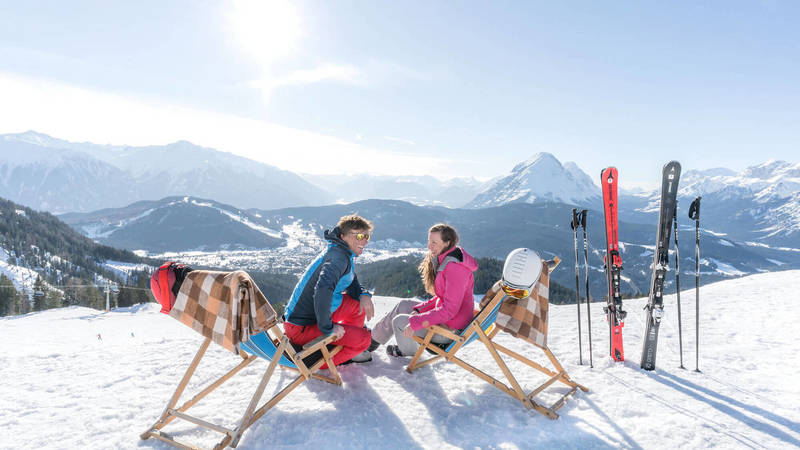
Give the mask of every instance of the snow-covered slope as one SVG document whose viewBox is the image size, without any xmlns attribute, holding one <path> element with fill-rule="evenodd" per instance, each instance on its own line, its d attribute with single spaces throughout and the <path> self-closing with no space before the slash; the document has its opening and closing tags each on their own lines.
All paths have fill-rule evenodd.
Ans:
<svg viewBox="0 0 800 450">
<path fill-rule="evenodd" d="M 717 448 L 797 448 L 800 444 L 800 387 L 796 382 L 797 365 L 791 362 L 795 349 L 797 314 L 791 314 L 800 284 L 800 271 L 760 274 L 705 286 L 701 289 L 699 373 L 694 372 L 694 290 L 682 291 L 685 370 L 679 369 L 675 295 L 665 296 L 667 316 L 661 330 L 656 372 L 639 370 L 639 354 L 643 324 L 637 314 L 646 299 L 625 300 L 630 314 L 624 332 L 626 362 L 614 364 L 606 355 L 607 334 L 599 302 L 592 305 L 594 368 L 588 367 L 588 350 L 584 347 L 584 365 L 579 365 L 574 305 L 551 306 L 549 345 L 572 378 L 591 389 L 568 400 L 556 422 L 526 409 L 502 392 L 451 363 L 437 363 L 410 374 L 403 370 L 408 359 L 392 359 L 379 348 L 371 363 L 341 367 L 344 384 L 341 388 L 313 379 L 292 392 L 245 433 L 238 449 L 319 447 L 330 448 Z M 157 419 L 201 342 L 201 336 L 149 305 L 104 312 L 74 307 L 0 319 L 0 399 L 0 448 L 168 448 L 156 440 L 139 441 L 139 435 Z M 193 408 L 195 414 L 230 427 L 238 419 L 267 364 L 259 360 Z M 239 358 L 212 344 L 188 389 L 194 392 L 235 365 Z M 463 359 L 503 380 L 487 350 L 477 340 L 461 351 Z M 194 425 L 175 424 L 171 429 L 178 437 L 206 446 L 219 435 L 203 433 Z M 502 332 L 497 341 L 542 363 L 547 363 L 541 351 Z M 509 365 L 528 390 L 544 381 L 538 372 L 517 364 Z M 269 397 L 293 378 L 293 373 L 279 370 L 265 390 Z M 377 314 L 385 313 L 397 299 L 376 297 Z M 556 385 L 550 389 L 563 393 L 566 387 Z"/>
<path fill-rule="evenodd" d="M 573 162 L 568 162 L 562 165 L 552 154 L 543 152 L 536 154 L 529 159 L 516 165 L 508 176 L 495 180 L 482 191 L 466 206 L 472 208 L 483 208 L 519 202 L 533 203 L 545 201 L 584 205 L 589 204 L 598 199 L 601 194 L 599 187 L 593 183 L 588 175 L 584 172 Z"/>
<path fill-rule="evenodd" d="M 154 252 L 165 251 L 210 251 L 240 249 L 260 249 L 277 247 L 284 244 L 286 237 L 280 231 L 265 225 L 259 218 L 232 206 L 193 197 L 170 197 L 156 201 L 144 201 L 135 203 L 123 208 L 102 210 L 90 213 L 70 213 L 59 216 L 63 221 L 99 243 L 116 247 Z"/>
</svg>

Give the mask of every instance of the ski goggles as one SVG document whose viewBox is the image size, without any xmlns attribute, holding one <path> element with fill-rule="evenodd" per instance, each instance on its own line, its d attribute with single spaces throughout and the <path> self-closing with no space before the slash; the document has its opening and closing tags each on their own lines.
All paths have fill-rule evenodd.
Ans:
<svg viewBox="0 0 800 450">
<path fill-rule="evenodd" d="M 501 284 L 502 290 L 508 295 L 512 297 L 520 299 L 530 297 L 530 290 L 528 289 L 515 288 L 505 284 Z"/>
<path fill-rule="evenodd" d="M 371 235 L 370 233 L 365 233 L 361 232 L 359 233 L 355 232 L 351 232 L 348 234 L 353 234 L 356 238 L 356 239 L 360 241 L 367 240 L 367 241 L 370 239 Z"/>
</svg>

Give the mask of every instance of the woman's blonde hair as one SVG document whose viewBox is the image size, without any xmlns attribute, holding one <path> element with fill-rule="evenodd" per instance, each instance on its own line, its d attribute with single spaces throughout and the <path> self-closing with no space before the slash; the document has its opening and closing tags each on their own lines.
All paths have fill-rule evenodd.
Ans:
<svg viewBox="0 0 800 450">
<path fill-rule="evenodd" d="M 426 291 L 431 295 L 435 295 L 435 281 L 438 264 L 437 256 L 435 256 L 429 251 L 418 266 L 419 272 Z M 442 241 L 448 244 L 442 251 L 443 254 L 457 245 L 459 239 L 458 234 L 454 227 L 444 223 L 440 223 L 433 226 L 429 229 L 429 233 L 436 232 L 440 232 Z"/>
</svg>

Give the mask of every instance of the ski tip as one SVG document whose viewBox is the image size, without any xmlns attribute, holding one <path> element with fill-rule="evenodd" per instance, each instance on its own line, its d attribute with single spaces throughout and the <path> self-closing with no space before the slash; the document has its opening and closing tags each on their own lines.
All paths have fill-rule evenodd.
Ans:
<svg viewBox="0 0 800 450">
<path fill-rule="evenodd" d="M 672 160 L 665 164 L 664 167 L 665 170 L 672 170 L 672 171 L 681 169 L 681 165 L 678 161 L 674 160 Z"/>
</svg>

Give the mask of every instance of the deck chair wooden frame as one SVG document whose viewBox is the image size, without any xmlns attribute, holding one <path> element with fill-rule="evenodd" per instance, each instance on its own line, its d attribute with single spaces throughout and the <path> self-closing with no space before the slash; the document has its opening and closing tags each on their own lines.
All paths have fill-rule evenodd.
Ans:
<svg viewBox="0 0 800 450">
<path fill-rule="evenodd" d="M 516 399 L 522 402 L 526 409 L 533 409 L 552 419 L 558 419 L 557 410 L 565 403 L 568 397 L 574 394 L 577 390 L 588 391 L 586 387 L 572 381 L 558 360 L 547 347 L 541 348 L 555 369 L 551 370 L 493 341 L 499 330 L 494 324 L 500 305 L 507 296 L 501 289 L 486 306 L 482 308 L 464 330 L 459 334 L 439 325 L 429 327 L 425 338 L 412 337 L 421 345 L 405 370 L 410 373 L 419 368 L 438 361 L 445 360 L 454 363 Z M 471 365 L 456 356 L 459 350 L 476 338 L 481 341 L 508 380 L 507 384 Z M 499 353 L 507 355 L 543 373 L 549 377 L 545 382 L 531 391 L 526 393 Z M 556 382 L 561 382 L 572 388 L 549 407 L 536 400 L 536 396 Z M 445 348 L 431 342 L 436 334 L 454 340 Z M 436 355 L 422 361 L 422 355 L 428 350 Z"/>
<path fill-rule="evenodd" d="M 340 345 L 329 349 L 329 344 L 337 338 L 333 335 L 321 336 L 305 345 L 300 352 L 295 350 L 276 321 L 265 332 L 252 336 L 251 340 L 240 345 L 242 361 L 222 376 L 211 383 L 182 405 L 176 408 L 179 400 L 211 342 L 211 338 L 205 338 L 163 412 L 153 426 L 139 436 L 144 440 L 153 437 L 180 448 L 194 449 L 199 447 L 179 442 L 161 429 L 177 418 L 223 434 L 223 438 L 212 448 L 221 449 L 227 446 L 236 447 L 243 433 L 269 410 L 294 389 L 310 378 L 314 378 L 338 385 L 343 384 L 338 372 L 332 361 L 333 356 L 341 350 Z M 187 414 L 186 411 L 197 403 L 259 357 L 269 360 L 269 364 L 236 427 L 232 429 L 221 426 Z M 269 381 L 278 365 L 298 373 L 297 377 L 256 410 L 258 404 Z M 304 359 L 319 351 L 322 357 L 307 366 Z M 317 373 L 323 364 L 327 364 L 331 376 L 324 376 Z"/>
</svg>

